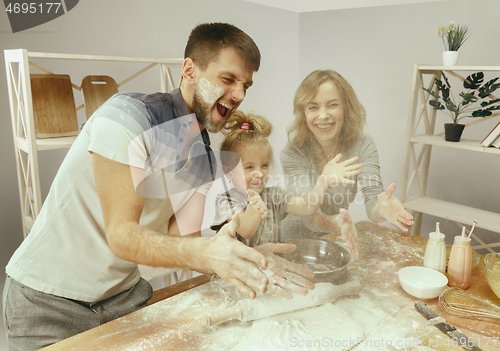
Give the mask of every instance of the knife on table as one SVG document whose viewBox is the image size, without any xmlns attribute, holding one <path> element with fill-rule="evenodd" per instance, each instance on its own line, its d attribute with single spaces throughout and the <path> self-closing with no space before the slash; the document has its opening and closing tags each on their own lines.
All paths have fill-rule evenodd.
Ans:
<svg viewBox="0 0 500 351">
<path fill-rule="evenodd" d="M 471 340 L 453 326 L 446 323 L 439 323 L 434 326 L 441 331 L 457 341 L 458 345 L 468 351 L 482 351 L 479 347 L 474 344 Z M 415 309 L 428 320 L 432 319 L 440 317 L 422 301 L 416 301 L 414 305 Z"/>
</svg>

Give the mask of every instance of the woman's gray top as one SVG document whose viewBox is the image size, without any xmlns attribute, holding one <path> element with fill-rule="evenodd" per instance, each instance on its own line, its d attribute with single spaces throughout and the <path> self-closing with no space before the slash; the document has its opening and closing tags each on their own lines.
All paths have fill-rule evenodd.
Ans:
<svg viewBox="0 0 500 351">
<path fill-rule="evenodd" d="M 356 156 L 360 157 L 357 162 L 365 164 L 360 175 L 355 176 L 356 184 L 340 184 L 336 187 L 328 190 L 324 196 L 320 211 L 325 214 L 330 215 L 338 214 L 340 208 L 348 208 L 353 201 L 364 201 L 368 216 L 377 202 L 377 196 L 384 191 L 380 171 L 377 148 L 371 136 L 362 133 L 352 146 L 342 154 L 342 161 Z M 310 191 L 320 175 L 317 165 L 314 161 L 315 157 L 311 141 L 307 140 L 301 148 L 297 148 L 289 141 L 282 151 L 280 157 L 281 164 L 286 177 L 287 191 L 298 196 L 303 196 Z M 289 214 L 282 224 L 282 240 L 300 237 L 305 238 L 309 237 L 316 238 L 325 234 L 313 230 L 309 222 L 309 216 L 304 216 Z M 364 200 L 357 195 L 359 185 Z"/>
</svg>

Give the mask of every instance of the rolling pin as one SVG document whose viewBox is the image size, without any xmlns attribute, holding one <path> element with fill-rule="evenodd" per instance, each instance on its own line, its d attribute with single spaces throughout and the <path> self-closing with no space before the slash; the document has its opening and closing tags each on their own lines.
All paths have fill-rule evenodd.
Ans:
<svg viewBox="0 0 500 351">
<path fill-rule="evenodd" d="M 335 301 L 338 297 L 352 295 L 357 295 L 361 290 L 361 286 L 358 280 L 353 280 L 341 285 L 334 285 L 330 283 L 316 283 L 314 290 L 310 291 L 304 296 L 297 294 L 293 294 L 293 298 L 290 300 L 271 294 L 260 295 L 254 299 L 246 298 L 239 301 L 230 307 L 219 309 L 208 315 L 207 320 L 208 326 L 213 326 L 230 320 L 237 319 L 244 322 L 255 320 L 319 305 L 326 303 Z"/>
</svg>

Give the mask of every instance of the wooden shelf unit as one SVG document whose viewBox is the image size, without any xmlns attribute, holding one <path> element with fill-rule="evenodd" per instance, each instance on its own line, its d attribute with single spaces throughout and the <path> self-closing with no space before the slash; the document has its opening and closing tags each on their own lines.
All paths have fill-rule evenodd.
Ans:
<svg viewBox="0 0 500 351">
<path fill-rule="evenodd" d="M 430 135 L 424 134 L 422 135 L 416 135 L 410 138 L 410 143 L 418 143 L 422 144 L 439 146 L 478 152 L 488 153 L 500 155 L 500 149 L 492 147 L 483 147 L 478 140 L 461 139 L 458 143 L 449 142 L 445 141 L 444 137 L 439 135 Z"/>
<path fill-rule="evenodd" d="M 34 59 L 93 61 L 130 62 L 145 66 L 119 83 L 119 87 L 144 73 L 155 66 L 160 66 L 160 91 L 166 92 L 175 88 L 171 68 L 181 68 L 183 59 L 166 59 L 102 56 L 30 52 L 24 49 L 5 50 L 5 61 L 15 150 L 20 200 L 22 215 L 24 238 L 28 235 L 33 223 L 40 211 L 42 203 L 39 174 L 38 151 L 70 148 L 76 137 L 66 137 L 43 139 L 36 139 L 30 78 L 30 67 L 44 74 L 54 74 L 48 70 L 29 60 Z M 74 90 L 82 91 L 78 84 L 72 83 Z M 75 109 L 80 110 L 84 108 L 83 103 Z"/>
<path fill-rule="evenodd" d="M 25 49 L 17 49 L 13 50 L 4 50 L 8 88 L 17 171 L 23 230 L 24 238 L 28 235 L 42 206 L 38 158 L 38 151 L 70 148 L 77 137 L 65 137 L 42 139 L 36 139 L 30 76 L 30 68 L 45 74 L 55 74 L 31 61 L 33 59 L 67 60 L 82 61 L 100 61 L 137 63 L 141 68 L 133 73 L 125 79 L 118 83 L 119 87 L 155 67 L 159 67 L 160 86 L 159 91 L 166 92 L 176 88 L 171 69 L 175 68 L 181 70 L 183 58 L 166 59 L 107 56 L 64 54 L 52 53 L 29 52 Z M 165 284 L 170 286 L 171 274 L 174 282 L 192 277 L 192 270 L 155 268 L 140 265 L 141 273 L 148 281 L 165 275 Z M 81 87 L 72 82 L 73 89 L 81 91 Z M 84 103 L 76 107 L 77 111 L 84 108 Z M 92 75 L 94 71 L 87 74 Z"/>
<path fill-rule="evenodd" d="M 400 191 L 400 198 L 403 206 L 414 211 L 414 234 L 420 234 L 423 213 L 451 220 L 461 227 L 465 224 L 469 225 L 477 219 L 477 227 L 500 233 L 500 213 L 491 212 L 426 196 L 426 191 L 432 146 L 436 146 L 491 154 L 500 156 L 500 149 L 492 147 L 483 147 L 480 140 L 471 140 L 463 139 L 459 142 L 447 142 L 444 138 L 444 133 L 435 134 L 436 111 L 428 103 L 432 96 L 422 89 L 424 87 L 436 91 L 435 78 L 440 79 L 442 70 L 448 75 L 463 81 L 467 75 L 477 71 L 488 72 L 500 71 L 500 66 L 432 66 L 415 64 L 413 74 L 410 108 L 404 152 L 404 158 Z M 496 252 L 491 248 L 500 246 L 500 242 L 486 244 L 482 239 L 475 234 L 471 235 L 480 245 L 473 245 L 473 249 L 486 249 L 491 252 Z M 464 125 L 470 126 L 500 115 L 500 113 L 495 113 L 491 116 L 480 119 L 476 119 Z M 424 85 L 426 81 L 425 77 L 430 77 L 429 85 Z M 416 145 L 422 145 L 418 152 Z M 495 100 L 495 96 L 490 95 Z"/>
</svg>

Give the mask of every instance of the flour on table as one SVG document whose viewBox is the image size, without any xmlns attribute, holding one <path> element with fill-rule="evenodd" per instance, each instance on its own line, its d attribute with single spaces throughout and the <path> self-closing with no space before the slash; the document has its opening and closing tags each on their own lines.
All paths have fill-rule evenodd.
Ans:
<svg viewBox="0 0 500 351">
<path fill-rule="evenodd" d="M 241 308 L 242 314 L 242 320 L 247 321 L 258 319 L 306 308 L 317 306 L 335 300 L 341 292 L 341 287 L 351 287 L 348 294 L 358 294 L 360 287 L 356 280 L 348 283 L 343 286 L 336 286 L 330 283 L 317 283 L 314 290 L 309 291 L 305 296 L 293 292 L 293 298 L 290 300 L 271 294 L 260 294 L 253 300 L 248 298 L 240 300 L 236 305 L 237 308 Z"/>
<path fill-rule="evenodd" d="M 252 323 L 234 322 L 218 327 L 218 330 L 213 332 L 215 344 L 211 344 L 211 350 L 233 350 L 237 351 L 254 350 L 299 350 L 304 348 L 318 350 L 342 350 L 348 348 L 341 345 L 343 341 L 345 346 L 352 342 L 354 347 L 356 340 L 363 337 L 363 330 L 353 321 L 349 317 L 349 312 L 330 303 L 319 306 L 282 314 L 267 318 L 257 320 Z M 220 345 L 216 345 L 221 340 L 225 341 Z M 230 344 L 230 340 L 235 342 Z"/>
</svg>

